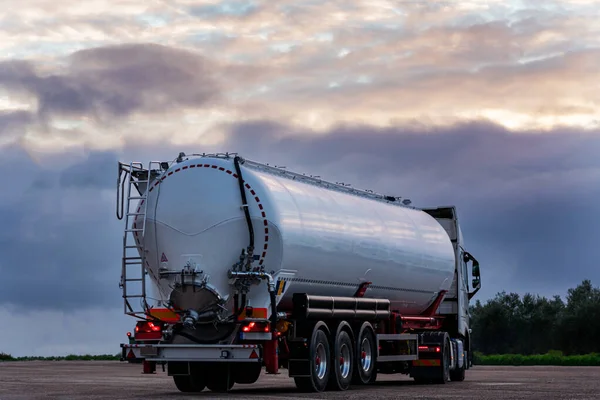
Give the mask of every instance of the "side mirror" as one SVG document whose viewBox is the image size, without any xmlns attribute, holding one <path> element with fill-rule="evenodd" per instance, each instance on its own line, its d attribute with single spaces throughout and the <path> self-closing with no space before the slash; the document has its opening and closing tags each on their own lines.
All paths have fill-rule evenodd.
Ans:
<svg viewBox="0 0 600 400">
<path fill-rule="evenodd" d="M 481 287 L 480 272 L 480 268 L 479 263 L 469 252 L 463 252 L 463 259 L 466 264 L 470 260 L 472 263 L 472 274 L 473 278 L 472 283 L 474 290 L 468 294 L 470 300 L 480 289 Z"/>
</svg>

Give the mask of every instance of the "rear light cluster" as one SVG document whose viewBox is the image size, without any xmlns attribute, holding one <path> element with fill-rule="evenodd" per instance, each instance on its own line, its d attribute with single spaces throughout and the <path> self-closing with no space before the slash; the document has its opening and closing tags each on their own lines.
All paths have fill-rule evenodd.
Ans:
<svg viewBox="0 0 600 400">
<path fill-rule="evenodd" d="M 418 350 L 421 352 L 434 352 L 438 353 L 441 352 L 441 348 L 438 346 L 427 346 L 421 345 L 423 346 L 418 346 Z"/>
<path fill-rule="evenodd" d="M 160 325 L 155 324 L 152 322 L 138 322 L 137 326 L 136 324 L 135 330 L 136 334 L 141 331 L 142 332 L 147 332 L 145 333 L 154 332 L 159 332 L 163 329 Z"/>
<path fill-rule="evenodd" d="M 135 331 L 135 338 L 138 340 L 158 340 L 162 339 L 162 331 L 163 327 L 162 324 L 157 323 L 149 321 L 141 321 L 136 324 Z"/>
<path fill-rule="evenodd" d="M 245 332 L 270 332 L 270 327 L 268 322 L 255 322 L 253 321 L 242 327 L 242 331 Z"/>
</svg>

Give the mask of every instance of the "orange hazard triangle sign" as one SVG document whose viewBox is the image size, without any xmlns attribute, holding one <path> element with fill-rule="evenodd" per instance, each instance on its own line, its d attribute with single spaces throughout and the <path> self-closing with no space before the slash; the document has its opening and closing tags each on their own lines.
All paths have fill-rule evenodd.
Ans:
<svg viewBox="0 0 600 400">
<path fill-rule="evenodd" d="M 129 359 L 135 358 L 135 355 L 131 349 L 130 349 L 128 354 L 127 357 Z"/>
<path fill-rule="evenodd" d="M 161 260 L 159 261 L 164 262 L 168 262 L 168 260 L 164 252 L 163 251 L 161 258 Z"/>
</svg>

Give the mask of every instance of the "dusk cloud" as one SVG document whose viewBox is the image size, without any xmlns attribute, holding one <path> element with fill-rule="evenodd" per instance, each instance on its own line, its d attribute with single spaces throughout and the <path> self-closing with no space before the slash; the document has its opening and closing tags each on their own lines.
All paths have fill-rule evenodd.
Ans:
<svg viewBox="0 0 600 400">
<path fill-rule="evenodd" d="M 119 46 L 82 50 L 73 54 L 70 58 L 68 67 L 63 71 L 46 75 L 36 70 L 35 65 L 23 62 L 4 62 L 0 67 L 0 85 L 18 92 L 26 92 L 35 96 L 38 104 L 38 113 L 42 116 L 54 115 L 63 117 L 76 116 L 93 116 L 122 117 L 137 111 L 142 111 L 158 113 L 177 107 L 194 107 L 201 106 L 216 96 L 218 91 L 209 71 L 201 57 L 183 50 L 179 50 L 156 45 L 124 45 Z"/>
</svg>

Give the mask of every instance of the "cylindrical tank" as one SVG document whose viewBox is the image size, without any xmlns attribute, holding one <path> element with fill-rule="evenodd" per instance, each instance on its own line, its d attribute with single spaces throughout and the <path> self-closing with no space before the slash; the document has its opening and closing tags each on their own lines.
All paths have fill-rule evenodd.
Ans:
<svg viewBox="0 0 600 400">
<path fill-rule="evenodd" d="M 455 257 L 452 243 L 442 226 L 425 212 L 382 199 L 378 200 L 357 192 L 353 194 L 336 185 L 322 183 L 282 170 L 256 163 L 247 162 L 240 165 L 250 214 L 254 229 L 255 253 L 254 266 L 274 275 L 275 280 L 284 280 L 286 285 L 278 285 L 278 311 L 292 310 L 291 298 L 294 292 L 332 296 L 353 296 L 362 281 L 372 282 L 364 297 L 390 299 L 391 308 L 410 315 L 419 314 L 433 302 L 440 290 L 449 290 L 455 270 Z M 249 231 L 242 207 L 242 200 L 233 158 L 221 157 L 196 157 L 175 164 L 150 184 L 147 199 L 145 236 L 142 243 L 147 253 L 148 271 L 163 299 L 170 299 L 178 308 L 204 311 L 219 301 L 232 311 L 233 288 L 227 274 L 249 242 Z M 204 281 L 203 289 L 173 288 L 173 281 L 187 264 L 197 271 L 196 282 Z M 250 287 L 247 306 L 269 308 L 269 297 L 265 285 Z M 173 273 L 158 280 L 159 269 Z"/>
</svg>

